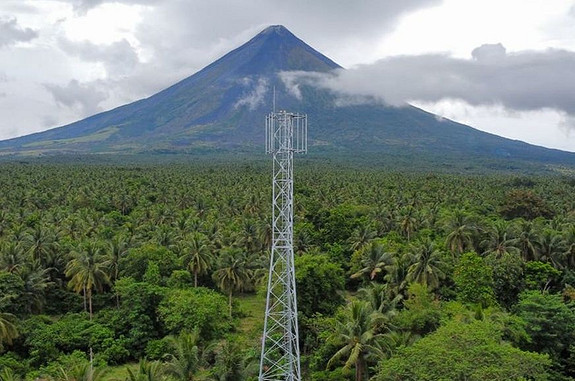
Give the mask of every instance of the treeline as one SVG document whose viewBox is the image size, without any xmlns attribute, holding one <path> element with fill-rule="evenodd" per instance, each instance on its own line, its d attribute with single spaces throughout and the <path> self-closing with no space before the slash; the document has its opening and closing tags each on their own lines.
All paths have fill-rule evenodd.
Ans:
<svg viewBox="0 0 575 381">
<path fill-rule="evenodd" d="M 395 173 L 308 163 L 296 169 L 295 244 L 301 345 L 306 380 L 569 380 L 575 376 L 575 270 L 575 181 L 570 177 L 482 176 Z M 263 312 L 239 308 L 237 295 L 253 295 L 252 300 L 262 301 L 271 240 L 271 170 L 263 164 L 212 164 L 148 166 L 1 164 L 0 177 L 0 380 L 47 378 L 61 380 L 105 378 L 104 366 L 142 361 L 126 376 L 132 380 L 173 379 L 251 380 L 257 378 L 261 323 L 246 327 L 246 320 Z"/>
</svg>

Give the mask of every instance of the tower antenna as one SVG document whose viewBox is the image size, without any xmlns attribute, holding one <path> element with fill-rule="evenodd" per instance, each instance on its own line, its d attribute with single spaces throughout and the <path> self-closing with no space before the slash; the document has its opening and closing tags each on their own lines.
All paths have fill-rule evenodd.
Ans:
<svg viewBox="0 0 575 381">
<path fill-rule="evenodd" d="M 307 118 L 306 114 L 289 113 L 285 111 L 275 112 L 275 87 L 274 90 L 274 111 L 266 117 L 266 153 L 273 155 L 272 218 L 272 229 L 273 233 L 267 289 L 266 306 L 259 375 L 259 381 L 301 381 L 300 353 L 297 315 L 297 300 L 295 276 L 293 242 L 293 153 L 307 153 Z"/>
</svg>

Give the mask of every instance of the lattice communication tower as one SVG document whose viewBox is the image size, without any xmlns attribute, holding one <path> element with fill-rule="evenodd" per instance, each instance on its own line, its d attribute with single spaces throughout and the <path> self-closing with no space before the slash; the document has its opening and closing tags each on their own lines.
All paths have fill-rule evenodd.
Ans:
<svg viewBox="0 0 575 381">
<path fill-rule="evenodd" d="M 307 153 L 307 115 L 280 111 L 270 113 L 266 118 L 266 152 L 273 155 L 272 227 L 273 233 L 266 301 L 266 307 L 260 364 L 259 381 L 301 381 L 300 357 L 297 315 L 297 300 L 295 276 L 293 242 L 293 153 Z"/>
</svg>

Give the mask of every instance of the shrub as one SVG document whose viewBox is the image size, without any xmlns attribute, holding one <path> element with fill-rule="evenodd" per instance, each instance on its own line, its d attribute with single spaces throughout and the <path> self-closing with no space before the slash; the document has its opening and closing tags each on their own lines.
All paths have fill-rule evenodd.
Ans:
<svg viewBox="0 0 575 381">
<path fill-rule="evenodd" d="M 201 287 L 189 289 L 178 289 L 170 290 L 158 308 L 159 315 L 169 332 L 173 334 L 176 334 L 183 330 L 192 331 L 197 328 L 202 338 L 207 339 L 211 339 L 220 337 L 232 328 L 232 323 L 228 313 L 228 307 L 226 298 L 220 294 L 212 290 Z"/>
</svg>

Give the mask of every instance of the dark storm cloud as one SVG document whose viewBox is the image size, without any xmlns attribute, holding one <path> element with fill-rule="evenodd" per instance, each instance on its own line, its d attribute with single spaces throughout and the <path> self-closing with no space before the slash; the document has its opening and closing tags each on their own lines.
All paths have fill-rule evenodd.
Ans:
<svg viewBox="0 0 575 381">
<path fill-rule="evenodd" d="M 98 45 L 87 41 L 81 42 L 74 42 L 67 39 L 60 39 L 59 44 L 62 50 L 71 55 L 76 56 L 83 60 L 91 62 L 100 62 L 104 64 L 108 74 L 115 75 L 123 75 L 131 72 L 132 70 L 139 62 L 138 56 L 131 44 L 126 39 L 106 45 Z"/>
<path fill-rule="evenodd" d="M 296 73 L 283 73 L 284 82 L 291 88 L 302 83 L 306 83 L 330 89 L 344 96 L 363 96 L 371 99 L 375 98 L 393 105 L 401 105 L 409 101 L 419 101 L 434 102 L 447 99 L 460 99 L 472 105 L 502 105 L 508 109 L 522 111 L 530 110 L 553 109 L 575 116 L 575 52 L 552 49 L 544 51 L 525 51 L 513 53 L 507 53 L 501 44 L 482 46 L 473 50 L 471 60 L 459 59 L 437 54 L 392 57 L 367 65 L 361 65 L 348 70 L 341 70 L 331 75 Z"/>
<path fill-rule="evenodd" d="M 0 17 L 0 47 L 6 46 L 14 44 L 18 42 L 26 42 L 38 37 L 38 32 L 30 28 L 23 28 L 18 25 L 17 19 L 11 18 Z"/>
<path fill-rule="evenodd" d="M 62 86 L 51 84 L 44 84 L 45 88 L 51 93 L 57 103 L 58 104 L 72 109 L 76 109 L 83 116 L 88 116 L 103 110 L 98 105 L 107 98 L 107 94 L 103 91 L 94 83 L 83 84 L 76 80 L 71 80 L 66 86 Z"/>
</svg>

